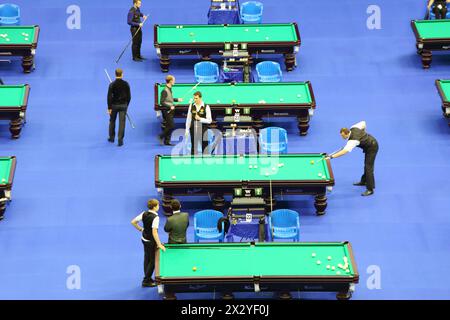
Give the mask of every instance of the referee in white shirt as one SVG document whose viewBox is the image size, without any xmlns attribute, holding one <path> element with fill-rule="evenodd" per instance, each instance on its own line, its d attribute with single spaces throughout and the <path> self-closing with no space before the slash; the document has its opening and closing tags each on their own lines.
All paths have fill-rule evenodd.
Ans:
<svg viewBox="0 0 450 320">
<path fill-rule="evenodd" d="M 202 99 L 202 93 L 198 91 L 194 93 L 194 103 L 190 104 L 187 115 L 185 137 L 190 133 L 191 137 L 191 155 L 197 154 L 197 145 L 201 140 L 202 146 L 202 151 L 207 153 L 208 141 L 207 134 L 208 124 L 211 124 L 212 120 L 211 110 L 209 105 L 205 105 Z"/>
<path fill-rule="evenodd" d="M 379 148 L 377 140 L 372 136 L 366 132 L 366 121 L 362 121 L 349 128 L 341 128 L 340 133 L 343 139 L 348 140 L 344 148 L 338 152 L 329 156 L 331 159 L 340 157 L 352 151 L 356 147 L 361 148 L 365 154 L 364 169 L 364 173 L 359 182 L 353 184 L 357 186 L 366 186 L 366 191 L 361 196 L 369 196 L 373 194 L 375 186 L 374 171 L 374 165 L 376 156 Z"/>
</svg>

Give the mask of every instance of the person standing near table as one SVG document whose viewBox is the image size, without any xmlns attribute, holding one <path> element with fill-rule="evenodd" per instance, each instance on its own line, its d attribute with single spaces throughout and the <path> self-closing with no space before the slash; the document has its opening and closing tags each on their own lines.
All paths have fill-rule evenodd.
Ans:
<svg viewBox="0 0 450 320">
<path fill-rule="evenodd" d="M 165 224 L 164 229 L 169 235 L 169 244 L 183 244 L 187 242 L 186 237 L 186 231 L 189 225 L 189 217 L 188 213 L 181 212 L 181 205 L 179 201 L 174 198 L 171 202 L 172 215 L 168 217 Z"/>
<path fill-rule="evenodd" d="M 338 158 L 352 151 L 356 147 L 361 148 L 365 154 L 364 169 L 364 173 L 359 182 L 353 184 L 357 186 L 366 186 L 366 191 L 361 196 L 369 196 L 373 194 L 375 186 L 374 167 L 375 159 L 379 148 L 377 140 L 372 136 L 366 132 L 366 121 L 362 121 L 349 128 L 343 128 L 339 131 L 342 138 L 347 140 L 347 143 L 343 149 L 336 153 L 329 156 L 330 159 Z"/>
<path fill-rule="evenodd" d="M 128 15 L 127 21 L 130 26 L 131 36 L 133 37 L 132 42 L 132 53 L 133 61 L 142 62 L 145 58 L 141 54 L 142 34 L 142 30 L 143 22 L 141 22 L 141 17 L 143 17 L 145 22 L 148 16 L 143 15 L 140 11 L 141 4 L 141 0 L 133 0 L 133 7 L 129 10 Z"/>
<path fill-rule="evenodd" d="M 207 125 L 212 123 L 211 109 L 209 105 L 205 105 L 202 99 L 202 95 L 200 91 L 194 92 L 194 102 L 189 105 L 186 122 L 186 127 L 185 134 L 186 138 L 190 132 L 191 139 L 191 154 L 193 155 L 198 153 L 197 150 L 198 144 L 201 140 L 202 147 L 202 151 L 205 152 L 208 146 L 208 140 L 206 136 L 205 136 L 208 128 Z"/>
<path fill-rule="evenodd" d="M 161 93 L 160 101 L 160 105 L 164 107 L 168 108 L 168 110 L 164 110 L 162 111 L 164 122 L 165 123 L 163 132 L 159 135 L 159 139 L 162 144 L 171 146 L 172 144 L 170 142 L 172 132 L 174 128 L 174 117 L 175 109 L 174 102 L 181 102 L 184 100 L 181 98 L 174 98 L 172 94 L 172 87 L 175 83 L 175 77 L 171 75 L 168 75 L 165 80 L 166 80 L 166 86 Z"/>
<path fill-rule="evenodd" d="M 158 211 L 159 209 L 159 201 L 155 199 L 150 199 L 147 204 L 148 210 L 143 212 L 131 221 L 132 225 L 139 231 L 143 233 L 141 238 L 144 248 L 144 271 L 145 275 L 142 283 L 142 287 L 153 287 L 157 285 L 151 277 L 154 271 L 156 256 L 156 250 L 160 249 L 164 251 L 166 250 L 164 246 L 161 242 L 158 235 L 159 221 Z M 143 229 L 138 223 L 142 221 L 143 223 Z"/>
<path fill-rule="evenodd" d="M 129 83 L 123 80 L 123 70 L 119 68 L 115 70 L 116 79 L 110 83 L 108 91 L 107 101 L 108 105 L 108 112 L 110 116 L 109 131 L 109 136 L 108 141 L 113 143 L 115 138 L 115 124 L 118 113 L 119 115 L 119 123 L 118 142 L 118 146 L 122 146 L 125 131 L 125 127 L 126 117 L 128 106 L 131 100 L 131 93 Z"/>
<path fill-rule="evenodd" d="M 450 3 L 450 0 L 430 0 L 428 1 L 427 10 L 427 16 L 428 16 L 432 5 L 434 4 L 433 12 L 435 15 L 436 19 L 446 19 L 447 9 L 446 3 Z"/>
</svg>

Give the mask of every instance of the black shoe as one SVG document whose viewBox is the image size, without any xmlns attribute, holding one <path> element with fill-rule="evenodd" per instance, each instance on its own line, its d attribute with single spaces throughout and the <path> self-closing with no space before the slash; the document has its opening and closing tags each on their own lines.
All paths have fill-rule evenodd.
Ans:
<svg viewBox="0 0 450 320">
<path fill-rule="evenodd" d="M 144 60 L 148 60 L 142 56 L 139 56 L 139 59 Z"/>
<path fill-rule="evenodd" d="M 366 184 L 367 183 L 360 182 L 356 182 L 352 184 L 355 186 L 365 186 Z"/>
<path fill-rule="evenodd" d="M 169 142 L 165 142 L 164 145 L 169 146 L 173 146 L 175 145 Z"/>
<path fill-rule="evenodd" d="M 119 141 L 118 144 L 119 148 L 121 146 L 123 146 L 123 141 Z"/>
<path fill-rule="evenodd" d="M 139 58 L 133 58 L 133 61 L 138 62 L 142 62 L 143 60 Z"/>
<path fill-rule="evenodd" d="M 142 287 L 155 287 L 157 285 L 155 281 L 151 280 L 150 282 L 142 282 Z"/>
<path fill-rule="evenodd" d="M 365 196 L 369 196 L 375 193 L 373 192 L 375 191 L 367 190 L 365 192 L 360 195 Z"/>
<path fill-rule="evenodd" d="M 160 135 L 158 135 L 158 139 L 161 146 L 162 145 L 164 144 L 163 137 Z"/>
<path fill-rule="evenodd" d="M 114 139 L 108 138 L 108 142 L 114 143 Z"/>
</svg>

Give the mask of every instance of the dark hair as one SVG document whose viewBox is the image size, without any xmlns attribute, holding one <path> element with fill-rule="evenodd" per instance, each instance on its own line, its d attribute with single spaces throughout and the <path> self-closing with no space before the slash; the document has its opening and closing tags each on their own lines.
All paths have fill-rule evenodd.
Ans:
<svg viewBox="0 0 450 320">
<path fill-rule="evenodd" d="M 153 209 L 158 205 L 159 205 L 159 201 L 156 199 L 149 199 L 147 205 L 148 209 L 152 210 Z"/>
<path fill-rule="evenodd" d="M 119 68 L 118 67 L 115 71 L 116 78 L 117 77 L 122 77 L 123 73 L 123 70 Z"/>
<path fill-rule="evenodd" d="M 198 96 L 198 97 L 202 98 L 202 95 L 200 91 L 196 91 L 194 94 L 194 96 Z"/>
<path fill-rule="evenodd" d="M 171 202 L 171 208 L 173 211 L 177 211 L 180 210 L 181 206 L 180 202 L 176 199 L 172 199 Z"/>
<path fill-rule="evenodd" d="M 343 132 L 346 136 L 347 135 L 350 133 L 350 130 L 347 128 L 341 128 L 340 133 L 342 134 Z"/>
</svg>

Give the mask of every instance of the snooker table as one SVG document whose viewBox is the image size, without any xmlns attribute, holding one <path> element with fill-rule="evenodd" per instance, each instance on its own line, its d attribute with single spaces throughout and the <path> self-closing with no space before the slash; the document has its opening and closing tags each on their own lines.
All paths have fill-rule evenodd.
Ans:
<svg viewBox="0 0 450 320">
<path fill-rule="evenodd" d="M 8 35 L 0 37 L 0 57 L 18 56 L 22 56 L 22 66 L 25 73 L 30 73 L 34 66 L 34 61 L 35 51 L 37 47 L 40 29 L 37 25 L 30 26 L 0 26 L 0 35 Z M 27 35 L 23 35 L 24 32 Z"/>
<path fill-rule="evenodd" d="M 290 154 L 268 155 L 264 154 L 254 155 L 180 156 L 169 156 L 159 155 L 155 156 L 155 185 L 162 194 L 163 209 L 166 213 L 170 213 L 170 202 L 175 195 L 185 196 L 193 196 L 201 194 L 213 195 L 213 204 L 215 209 L 223 212 L 225 208 L 225 202 L 224 195 L 240 196 L 244 194 L 250 194 L 258 198 L 263 198 L 266 203 L 266 211 L 276 204 L 274 195 L 284 195 L 295 194 L 315 196 L 315 206 L 317 215 L 323 215 L 327 206 L 326 191 L 331 189 L 334 184 L 334 178 L 330 161 L 325 158 L 326 154 Z"/>
<path fill-rule="evenodd" d="M 27 83 L 23 85 L 6 85 L 0 86 L 0 120 L 10 120 L 10 131 L 13 139 L 19 138 L 22 127 L 22 125 L 26 118 L 26 113 L 30 89 L 30 87 Z"/>
<path fill-rule="evenodd" d="M 2 219 L 5 211 L 7 202 L 11 200 L 11 191 L 15 172 L 16 164 L 16 156 L 11 156 L 9 157 L 0 157 L 0 220 Z"/>
<path fill-rule="evenodd" d="M 221 55 L 225 52 L 230 52 L 235 48 L 242 52 L 246 52 L 251 60 L 251 55 L 270 54 L 284 54 L 286 68 L 289 72 L 294 69 L 296 65 L 296 61 L 295 54 L 298 52 L 301 41 L 297 23 L 285 23 L 283 24 L 234 24 L 212 25 L 154 25 L 154 45 L 160 58 L 160 64 L 162 72 L 168 72 L 170 64 L 170 55 L 192 55 L 200 57 L 204 60 L 209 60 L 211 55 Z"/>
<path fill-rule="evenodd" d="M 359 282 L 359 275 L 350 242 L 294 242 L 290 243 L 214 243 L 166 245 L 166 251 L 157 250 L 155 276 L 158 287 L 158 293 L 163 294 L 166 299 L 175 299 L 175 293 L 184 292 L 218 292 L 223 294 L 224 298 L 231 298 L 233 292 L 274 292 L 283 293 L 285 297 L 291 291 L 337 292 L 337 299 L 350 299 L 354 290 L 355 284 Z M 341 269 L 338 265 L 344 266 L 344 256 L 348 262 L 347 269 Z"/>
<path fill-rule="evenodd" d="M 432 51 L 443 50 L 450 50 L 450 20 L 412 20 L 411 25 L 416 38 L 416 43 L 417 53 L 421 56 L 423 68 L 429 69 L 432 61 Z"/>
<path fill-rule="evenodd" d="M 443 112 L 443 116 L 448 119 L 448 124 L 450 127 L 450 80 L 439 80 L 439 79 L 435 81 L 435 83 L 442 101 L 442 105 L 441 107 Z"/>
<path fill-rule="evenodd" d="M 295 117 L 297 118 L 300 135 L 306 135 L 309 128 L 310 115 L 312 115 L 316 105 L 313 89 L 310 82 L 304 82 L 253 83 L 211 83 L 199 84 L 193 91 L 192 88 L 197 84 L 189 83 L 177 83 L 172 88 L 174 98 L 183 98 L 183 102 L 175 102 L 175 117 L 186 117 L 189 105 L 189 100 L 195 91 L 200 91 L 204 102 L 210 106 L 213 119 L 213 127 L 214 127 L 218 117 L 227 117 L 235 122 L 239 122 L 242 116 L 247 117 L 251 116 L 251 126 L 257 129 L 263 127 L 262 117 Z M 155 111 L 169 110 L 160 104 L 160 95 L 166 84 L 155 83 L 154 88 L 154 105 Z"/>
</svg>

